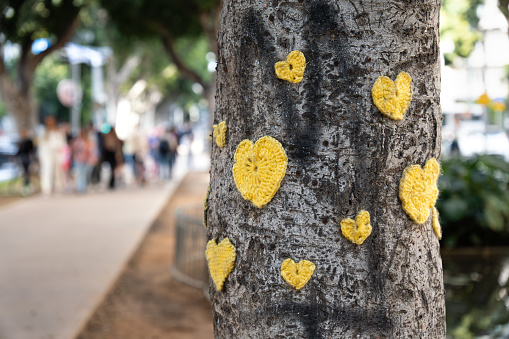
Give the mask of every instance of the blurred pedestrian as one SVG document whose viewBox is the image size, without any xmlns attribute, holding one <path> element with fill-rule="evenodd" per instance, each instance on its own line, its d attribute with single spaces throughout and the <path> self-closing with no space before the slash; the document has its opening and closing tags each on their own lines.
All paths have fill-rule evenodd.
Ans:
<svg viewBox="0 0 509 339">
<path fill-rule="evenodd" d="M 52 116 L 48 116 L 45 121 L 45 131 L 39 142 L 38 151 L 41 170 L 41 189 L 43 193 L 47 195 L 52 193 L 53 191 L 60 192 L 62 189 L 64 178 L 64 174 L 61 165 L 61 154 L 62 150 L 67 144 L 64 134 L 58 130 L 55 118 Z"/>
<path fill-rule="evenodd" d="M 110 131 L 104 135 L 104 141 L 103 160 L 109 164 L 111 168 L 111 171 L 109 183 L 109 188 L 114 190 L 115 186 L 115 179 L 116 171 L 119 166 L 123 164 L 122 143 L 119 139 L 117 135 L 114 127 L 111 127 Z"/>
<path fill-rule="evenodd" d="M 89 132 L 88 130 L 89 138 L 93 142 L 94 147 L 95 163 L 93 157 L 92 162 L 92 166 L 90 176 L 90 183 L 93 185 L 98 184 L 101 180 L 101 167 L 104 160 L 103 151 L 104 153 L 104 134 L 100 130 L 96 129 L 92 123 L 91 123 L 89 127 Z"/>
<path fill-rule="evenodd" d="M 152 174 L 156 175 L 160 174 L 159 167 L 160 163 L 159 154 L 160 156 L 159 148 L 160 138 L 164 132 L 162 133 L 161 134 L 159 130 L 155 129 L 150 135 L 148 138 L 148 144 L 149 154 L 152 159 L 154 164 Z"/>
<path fill-rule="evenodd" d="M 94 152 L 93 148 L 94 146 L 88 135 L 87 131 L 83 127 L 80 132 L 80 135 L 73 139 L 71 145 L 73 160 L 73 164 L 75 172 L 76 193 L 85 193 L 87 188 L 87 181 L 89 170 L 94 159 Z"/>
<path fill-rule="evenodd" d="M 170 156 L 169 157 L 170 149 L 170 140 L 169 131 L 165 131 L 159 139 L 157 159 L 158 163 L 158 168 L 159 178 L 164 181 L 170 179 L 170 172 L 169 168 Z"/>
<path fill-rule="evenodd" d="M 174 164 L 175 164 L 178 153 L 177 152 L 179 144 L 179 137 L 175 128 L 176 127 L 171 127 L 168 133 L 169 137 L 169 178 L 171 179 L 172 177 Z"/>
<path fill-rule="evenodd" d="M 66 122 L 63 122 L 58 125 L 58 128 L 62 134 L 65 138 L 65 143 L 60 152 L 60 170 L 63 174 L 62 179 L 63 177 L 63 187 L 66 192 L 71 190 L 71 182 L 70 171 L 72 166 L 71 145 L 73 138 L 70 128 L 70 124 Z"/>
<path fill-rule="evenodd" d="M 23 128 L 20 132 L 20 138 L 21 138 L 17 154 L 16 154 L 23 168 L 24 184 L 23 193 L 25 194 L 31 191 L 30 183 L 30 165 L 35 151 L 33 142 L 29 135 L 27 128 Z"/>
<path fill-rule="evenodd" d="M 145 184 L 145 164 L 144 164 L 146 153 L 147 155 L 148 144 L 147 140 L 145 136 L 140 129 L 138 124 L 136 125 L 134 130 L 129 133 L 124 142 L 124 147 L 123 147 L 125 163 L 130 166 L 136 181 L 139 184 Z"/>
</svg>

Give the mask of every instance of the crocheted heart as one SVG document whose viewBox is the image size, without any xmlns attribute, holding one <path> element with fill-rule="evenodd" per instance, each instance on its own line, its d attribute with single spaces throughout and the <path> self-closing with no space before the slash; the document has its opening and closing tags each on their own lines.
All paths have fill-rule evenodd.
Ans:
<svg viewBox="0 0 509 339">
<path fill-rule="evenodd" d="M 438 195 L 438 191 L 437 182 L 440 170 L 440 167 L 436 159 L 432 158 L 425 163 L 424 170 L 418 165 L 412 165 L 405 168 L 399 187 L 399 197 L 402 202 L 402 207 L 412 220 L 419 224 L 423 223 L 428 219 L 431 208 L 435 205 Z"/>
<path fill-rule="evenodd" d="M 293 83 L 298 83 L 302 81 L 305 68 L 306 64 L 306 61 L 303 53 L 299 51 L 292 51 L 287 57 L 286 61 L 281 61 L 276 63 L 275 66 L 276 75 L 282 80 L 286 80 Z"/>
<path fill-rule="evenodd" d="M 367 237 L 371 234 L 372 228 L 370 224 L 370 216 L 367 211 L 361 210 L 357 215 L 355 220 L 350 218 L 344 219 L 340 222 L 342 234 L 349 240 L 353 243 L 358 245 L 362 244 Z"/>
<path fill-rule="evenodd" d="M 286 172 L 287 164 L 287 156 L 281 144 L 275 139 L 268 136 L 264 136 L 254 143 L 249 140 L 243 140 L 238 146 L 234 157 L 233 174 L 235 183 L 243 198 L 252 201 L 256 207 L 261 208 L 269 202 L 278 190 Z"/>
<path fill-rule="evenodd" d="M 315 264 L 309 261 L 305 260 L 300 261 L 299 263 L 295 263 L 292 259 L 286 259 L 281 266 L 281 274 L 284 279 L 293 287 L 298 290 L 305 286 L 310 279 L 315 269 Z"/>
<path fill-rule="evenodd" d="M 206 250 L 205 252 L 211 277 L 218 291 L 222 290 L 224 282 L 229 274 L 233 269 L 236 256 L 236 249 L 234 245 L 233 246 L 227 237 L 217 245 L 215 239 L 210 240 L 207 244 Z"/>
<path fill-rule="evenodd" d="M 226 132 L 227 128 L 226 121 L 223 121 L 218 124 L 213 126 L 214 131 L 213 134 L 215 138 L 216 143 L 219 147 L 223 147 L 225 146 Z"/>
<path fill-rule="evenodd" d="M 372 88 L 372 97 L 375 104 L 382 113 L 392 119 L 397 120 L 402 120 L 405 113 L 412 99 L 412 92 L 411 79 L 410 75 L 405 72 L 400 72 L 394 83 L 390 78 L 383 76 L 378 77 Z"/>
</svg>

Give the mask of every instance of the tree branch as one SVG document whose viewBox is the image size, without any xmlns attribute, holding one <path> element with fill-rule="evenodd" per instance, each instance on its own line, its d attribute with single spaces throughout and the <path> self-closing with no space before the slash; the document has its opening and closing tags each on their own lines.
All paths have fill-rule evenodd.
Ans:
<svg viewBox="0 0 509 339">
<path fill-rule="evenodd" d="M 203 79 L 194 71 L 189 68 L 184 64 L 182 60 L 178 54 L 175 50 L 174 46 L 174 42 L 170 34 L 165 27 L 159 26 L 158 29 L 165 49 L 172 59 L 177 68 L 182 76 L 187 78 L 200 84 L 205 89 L 209 86 L 204 83 Z"/>
<path fill-rule="evenodd" d="M 30 69 L 34 71 L 44 58 L 56 50 L 64 46 L 73 36 L 76 30 L 79 25 L 80 21 L 78 17 L 76 17 L 64 31 L 57 37 L 57 41 L 46 50 L 36 55 L 33 55 L 30 59 Z"/>
<path fill-rule="evenodd" d="M 509 0 L 499 0 L 498 5 L 499 10 L 502 12 L 506 19 L 509 25 Z"/>
<path fill-rule="evenodd" d="M 123 65 L 116 75 L 116 77 L 115 82 L 119 85 L 123 84 L 129 77 L 133 71 L 140 63 L 140 57 L 137 55 L 131 55 Z"/>
</svg>

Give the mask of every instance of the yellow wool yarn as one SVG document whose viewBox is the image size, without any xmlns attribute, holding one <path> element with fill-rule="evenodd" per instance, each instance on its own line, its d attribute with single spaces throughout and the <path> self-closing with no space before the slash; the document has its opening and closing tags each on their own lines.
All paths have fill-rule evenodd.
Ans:
<svg viewBox="0 0 509 339">
<path fill-rule="evenodd" d="M 243 198 L 252 201 L 256 207 L 261 208 L 269 202 L 278 190 L 285 175 L 288 161 L 287 156 L 281 144 L 275 139 L 269 136 L 265 136 L 257 140 L 255 144 L 249 140 L 243 140 L 237 147 L 234 158 L 235 163 L 232 170 L 235 183 Z"/>
<path fill-rule="evenodd" d="M 405 72 L 398 73 L 399 74 L 394 82 L 386 76 L 380 76 L 373 85 L 372 92 L 372 97 L 375 104 L 382 113 L 392 119 L 397 120 L 402 120 L 405 113 L 412 99 L 412 93 L 411 76 Z"/>
<path fill-rule="evenodd" d="M 236 248 L 229 240 L 229 238 L 224 238 L 217 246 L 215 238 L 211 240 L 207 243 L 206 251 L 205 252 L 211 277 L 218 291 L 222 290 L 225 281 L 227 277 L 232 270 L 233 269 L 236 256 Z"/>
<path fill-rule="evenodd" d="M 213 126 L 214 131 L 213 133 L 216 143 L 219 147 L 223 147 L 225 146 L 226 138 L 226 134 L 227 128 L 226 121 L 223 121 L 218 124 L 214 125 Z"/>
<path fill-rule="evenodd" d="M 281 274 L 284 279 L 293 287 L 298 290 L 305 286 L 310 279 L 315 269 L 315 264 L 307 260 L 303 260 L 296 264 L 292 259 L 286 259 L 281 266 Z"/>
<path fill-rule="evenodd" d="M 399 197 L 402 203 L 402 207 L 412 220 L 419 224 L 423 223 L 428 219 L 431 208 L 435 205 L 438 195 L 438 191 L 437 182 L 440 170 L 440 167 L 435 158 L 431 158 L 425 163 L 424 170 L 418 165 L 412 165 L 405 168 L 399 187 Z"/>
<path fill-rule="evenodd" d="M 287 57 L 286 61 L 280 61 L 275 64 L 275 71 L 278 78 L 294 83 L 298 83 L 302 81 L 306 65 L 305 55 L 301 52 L 296 50 L 291 52 Z"/>
<path fill-rule="evenodd" d="M 367 237 L 371 234 L 372 228 L 370 224 L 370 216 L 368 212 L 362 209 L 357 215 L 355 220 L 350 218 L 344 219 L 340 222 L 342 234 L 349 240 L 353 243 L 358 245 L 362 244 Z"/>
<path fill-rule="evenodd" d="M 206 229 L 207 227 L 207 220 L 208 202 L 209 195 L 210 189 L 210 185 L 209 187 L 208 185 L 207 190 L 204 200 L 204 204 L 203 219 L 203 224 Z"/>
<path fill-rule="evenodd" d="M 441 226 L 439 220 L 439 213 L 435 206 L 434 208 L 433 206 L 432 222 L 432 226 L 435 233 L 439 240 L 440 239 L 442 238 L 442 231 Z"/>
</svg>

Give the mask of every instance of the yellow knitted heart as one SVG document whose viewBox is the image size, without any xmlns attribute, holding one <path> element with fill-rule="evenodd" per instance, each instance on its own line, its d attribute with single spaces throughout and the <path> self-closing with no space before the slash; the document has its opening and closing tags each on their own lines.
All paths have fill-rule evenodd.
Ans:
<svg viewBox="0 0 509 339">
<path fill-rule="evenodd" d="M 302 81 L 305 68 L 306 64 L 306 61 L 303 53 L 299 51 L 292 51 L 287 57 L 286 61 L 281 61 L 276 63 L 275 66 L 276 75 L 282 80 L 286 80 L 293 83 L 298 83 Z"/>
<path fill-rule="evenodd" d="M 372 97 L 375 104 L 382 113 L 392 119 L 397 120 L 402 120 L 405 113 L 412 99 L 412 92 L 411 79 L 410 75 L 405 72 L 400 72 L 394 83 L 390 78 L 383 76 L 378 77 L 372 88 Z"/>
<path fill-rule="evenodd" d="M 399 197 L 402 202 L 402 207 L 412 220 L 419 224 L 423 223 L 428 219 L 431 208 L 435 205 L 438 195 L 437 182 L 440 170 L 440 167 L 436 159 L 432 158 L 427 161 L 423 171 L 419 165 L 412 165 L 405 168 L 399 187 Z"/>
<path fill-rule="evenodd" d="M 213 134 L 215 138 L 216 144 L 220 147 L 224 147 L 225 145 L 226 132 L 227 128 L 226 121 L 223 121 L 218 124 L 213 126 L 214 131 Z"/>
<path fill-rule="evenodd" d="M 300 289 L 305 286 L 310 279 L 315 269 L 315 264 L 307 260 L 303 260 L 296 264 L 292 259 L 286 259 L 281 266 L 281 274 L 284 279 L 292 286 L 296 289 Z"/>
<path fill-rule="evenodd" d="M 236 248 L 229 240 L 229 238 L 224 238 L 217 246 L 215 238 L 211 240 L 207 243 L 207 247 L 205 252 L 211 277 L 218 291 L 222 290 L 224 282 L 229 274 L 233 269 L 236 256 Z"/>
<path fill-rule="evenodd" d="M 355 220 L 350 218 L 344 219 L 340 222 L 342 234 L 349 240 L 353 243 L 358 245 L 362 244 L 367 237 L 371 234 L 372 228 L 370 224 L 370 216 L 367 211 L 361 210 L 357 215 Z"/>
<path fill-rule="evenodd" d="M 243 198 L 252 201 L 256 207 L 261 208 L 271 200 L 279 188 L 281 182 L 285 176 L 287 165 L 287 156 L 281 144 L 275 139 L 269 136 L 265 136 L 257 140 L 255 144 L 249 140 L 243 140 L 238 146 L 234 158 L 235 163 L 232 169 L 235 183 Z"/>
</svg>

